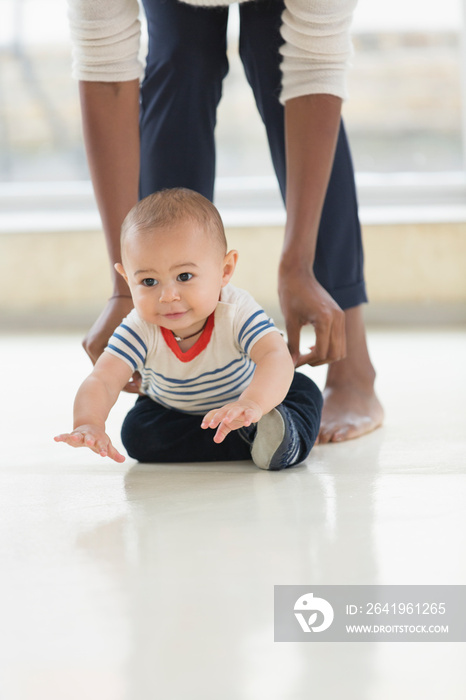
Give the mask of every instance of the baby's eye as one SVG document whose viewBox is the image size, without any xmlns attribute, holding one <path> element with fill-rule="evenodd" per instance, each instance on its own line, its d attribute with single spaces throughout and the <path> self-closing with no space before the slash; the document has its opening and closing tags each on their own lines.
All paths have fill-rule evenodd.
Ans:
<svg viewBox="0 0 466 700">
<path fill-rule="evenodd" d="M 185 272 L 178 275 L 177 280 L 181 282 L 186 282 L 190 280 L 193 276 L 191 273 Z"/>
<path fill-rule="evenodd" d="M 153 278 L 146 278 L 142 280 L 142 284 L 147 287 L 151 287 L 157 285 L 157 280 L 156 280 Z"/>
</svg>

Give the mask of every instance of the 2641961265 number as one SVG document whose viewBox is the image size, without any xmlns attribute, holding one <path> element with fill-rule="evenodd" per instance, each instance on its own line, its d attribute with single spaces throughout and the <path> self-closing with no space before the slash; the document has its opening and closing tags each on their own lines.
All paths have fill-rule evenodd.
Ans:
<svg viewBox="0 0 466 700">
<path fill-rule="evenodd" d="M 446 611 L 445 602 L 438 603 L 434 602 L 412 603 L 411 602 L 405 603 L 401 602 L 393 603 L 375 603 L 371 602 L 366 604 L 366 609 L 365 613 L 368 615 L 393 614 L 406 615 L 421 615 L 430 615 L 445 614 Z"/>
</svg>

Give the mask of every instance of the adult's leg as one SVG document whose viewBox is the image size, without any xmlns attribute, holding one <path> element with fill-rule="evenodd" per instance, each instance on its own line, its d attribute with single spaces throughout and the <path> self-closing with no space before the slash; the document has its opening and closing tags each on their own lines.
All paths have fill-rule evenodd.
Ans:
<svg viewBox="0 0 466 700">
<path fill-rule="evenodd" d="M 314 271 L 317 279 L 345 311 L 347 335 L 347 357 L 342 361 L 329 366 L 319 441 L 342 440 L 364 434 L 382 423 L 383 412 L 374 392 L 375 373 L 368 354 L 361 306 L 366 300 L 363 272 L 363 252 L 352 161 L 343 123 L 340 129 L 334 161 L 322 214 L 316 248 Z M 279 32 L 283 7 L 283 0 L 258 0 L 241 6 L 241 24 L 240 51 L 246 74 L 253 90 L 258 108 L 265 125 L 273 161 L 283 198 L 286 188 L 284 125 L 284 110 L 278 99 L 281 80 L 279 48 L 282 40 Z"/>
<path fill-rule="evenodd" d="M 228 7 L 207 8 L 191 6 L 177 0 L 143 0 L 148 25 L 149 47 L 145 75 L 141 90 L 141 113 L 140 117 L 141 153 L 140 196 L 144 197 L 162 188 L 182 186 L 198 191 L 209 199 L 213 197 L 215 170 L 215 154 L 214 131 L 216 120 L 216 109 L 221 96 L 222 81 L 228 70 L 226 51 L 226 31 L 228 16 Z"/>
<path fill-rule="evenodd" d="M 220 445 L 213 442 L 214 431 L 201 429 L 202 416 L 187 414 L 165 408 L 148 397 L 140 397 L 123 422 L 121 437 L 123 444 L 130 457 L 142 462 L 164 463 L 185 462 L 206 462 L 217 461 L 250 460 L 250 444 L 241 437 L 238 431 L 232 431 Z"/>
</svg>

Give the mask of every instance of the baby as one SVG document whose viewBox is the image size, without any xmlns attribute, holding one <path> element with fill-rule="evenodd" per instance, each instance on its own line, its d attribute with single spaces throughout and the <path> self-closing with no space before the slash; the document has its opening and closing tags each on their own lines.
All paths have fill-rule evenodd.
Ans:
<svg viewBox="0 0 466 700">
<path fill-rule="evenodd" d="M 122 262 L 115 267 L 128 283 L 135 308 L 116 330 L 90 375 L 79 388 L 74 405 L 74 430 L 54 438 L 75 447 L 85 446 L 99 454 L 123 463 L 125 457 L 117 451 L 105 431 L 105 422 L 112 407 L 135 371 L 141 373 L 141 395 L 125 419 L 122 429 L 122 441 L 129 456 L 141 462 L 196 462 L 252 459 L 262 469 L 277 470 L 297 464 L 307 457 L 318 435 L 323 397 L 314 382 L 304 375 L 296 372 L 285 341 L 272 322 L 247 292 L 233 287 L 230 283 L 238 258 L 237 250 L 228 251 L 222 221 L 215 206 L 201 195 L 189 190 L 177 188 L 158 192 L 140 201 L 129 213 L 123 223 L 121 240 Z"/>
</svg>

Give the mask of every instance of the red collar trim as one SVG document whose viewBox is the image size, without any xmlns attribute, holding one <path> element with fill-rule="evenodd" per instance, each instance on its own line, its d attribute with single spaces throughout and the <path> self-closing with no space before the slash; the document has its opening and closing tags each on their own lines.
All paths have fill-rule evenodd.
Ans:
<svg viewBox="0 0 466 700">
<path fill-rule="evenodd" d="M 172 332 L 164 327 L 160 327 L 164 340 L 170 349 L 181 362 L 189 362 L 199 355 L 207 346 L 211 338 L 214 326 L 214 319 L 215 311 L 208 318 L 205 328 L 203 330 L 201 335 L 192 347 L 188 351 L 184 352 L 181 350 Z"/>
</svg>

